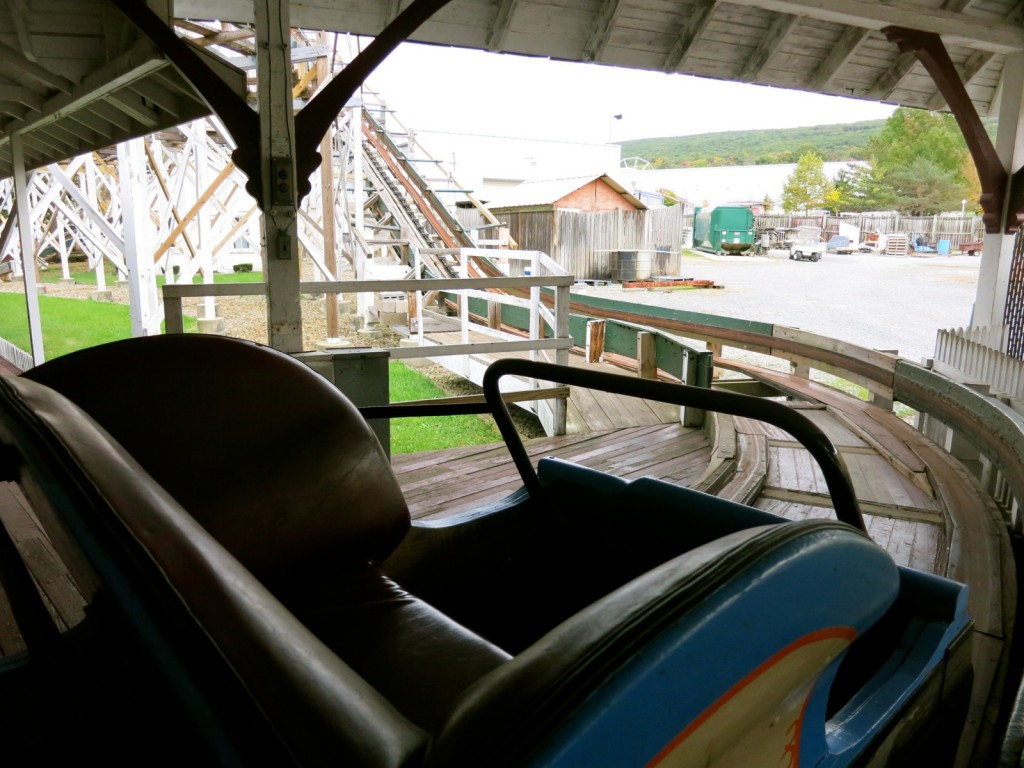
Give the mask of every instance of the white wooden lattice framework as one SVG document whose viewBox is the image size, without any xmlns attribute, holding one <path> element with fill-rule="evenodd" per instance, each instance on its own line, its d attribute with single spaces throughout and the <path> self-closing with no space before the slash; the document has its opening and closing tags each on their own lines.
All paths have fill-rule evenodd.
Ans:
<svg viewBox="0 0 1024 768">
<path fill-rule="evenodd" d="M 25 265 L 13 255 L 22 252 L 34 254 L 39 268 L 60 268 L 64 279 L 72 279 L 69 264 L 72 256 L 84 256 L 96 277 L 96 295 L 101 298 L 107 290 L 111 265 L 117 283 L 128 283 L 134 335 L 158 334 L 164 314 L 155 281 L 159 275 L 169 284 L 191 282 L 197 277 L 209 285 L 217 272 L 230 272 L 237 266 L 266 271 L 266 261 L 261 251 L 263 218 L 258 205 L 245 189 L 246 177 L 232 162 L 233 140 L 214 115 L 123 144 L 111 150 L 86 154 L 25 175 L 28 231 L 15 226 L 16 197 L 14 179 L 0 182 L 0 237 L 0 259 L 12 260 L 15 275 L 25 275 Z M 325 158 L 295 219 L 296 250 L 312 263 L 312 279 L 335 282 L 347 274 L 360 280 L 368 277 L 367 263 L 395 263 L 399 257 L 411 262 L 410 247 L 427 248 L 435 244 L 417 232 L 410 208 L 382 163 L 366 157 L 374 151 L 364 139 L 368 112 L 379 125 L 386 125 L 390 113 L 377 94 L 364 88 L 339 114 L 321 147 Z M 300 93 L 322 86 L 326 73 L 338 68 L 329 64 L 327 56 L 337 54 L 338 40 L 328 47 L 323 35 L 306 36 L 293 32 L 305 45 L 291 49 L 299 80 L 292 93 L 301 101 Z M 406 145 L 402 150 L 429 158 L 429 154 L 400 123 Z M 357 299 L 357 312 L 367 321 L 373 297 L 360 293 Z M 40 326 L 34 288 L 27 293 L 33 330 Z M 203 299 L 199 317 L 216 318 L 215 298 Z M 325 250 L 325 221 L 330 223 L 329 248 Z M 41 361 L 41 336 L 34 355 Z M 336 311 L 328 294 L 330 318 Z M 243 64 L 254 68 L 255 58 Z M 21 239 L 31 244 L 22 250 Z"/>
</svg>

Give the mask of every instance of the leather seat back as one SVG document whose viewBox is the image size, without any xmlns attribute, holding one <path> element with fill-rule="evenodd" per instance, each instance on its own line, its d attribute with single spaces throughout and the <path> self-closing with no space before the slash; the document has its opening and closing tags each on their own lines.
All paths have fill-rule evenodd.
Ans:
<svg viewBox="0 0 1024 768">
<path fill-rule="evenodd" d="M 401 540 L 410 525 L 408 510 L 387 458 L 373 432 L 347 398 L 324 378 L 290 356 L 249 342 L 218 336 L 190 334 L 130 339 L 95 347 L 55 359 L 22 374 L 62 393 L 106 429 L 188 511 L 253 572 L 270 585 L 298 578 L 310 569 L 352 561 L 383 560 Z"/>
</svg>

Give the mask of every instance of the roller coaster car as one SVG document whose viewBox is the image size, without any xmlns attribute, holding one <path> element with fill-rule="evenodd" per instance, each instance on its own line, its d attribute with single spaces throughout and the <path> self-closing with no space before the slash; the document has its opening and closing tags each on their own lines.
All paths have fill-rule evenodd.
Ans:
<svg viewBox="0 0 1024 768">
<path fill-rule="evenodd" d="M 16 378 L 0 378 L 0 438 L 10 478 L 18 482 L 89 605 L 82 624 L 59 631 L 9 538 L 2 541 L 4 585 L 30 650 L 0 666 L 6 756 L 13 748 L 65 750 L 79 759 L 93 751 L 109 764 L 171 764 L 411 766 L 752 766 L 943 765 L 950 764 L 964 716 L 970 672 L 965 586 L 899 567 L 856 526 L 861 519 L 834 448 L 813 424 L 779 402 L 522 361 L 501 361 L 489 369 L 484 389 L 525 484 L 502 504 L 430 523 L 412 522 L 387 458 L 358 410 L 330 383 L 287 355 L 238 340 L 190 335 L 126 340 L 59 358 Z M 520 374 L 630 392 L 771 421 L 790 432 L 819 459 L 841 521 L 796 522 L 653 479 L 625 480 L 554 459 L 542 459 L 536 474 L 497 390 L 502 376 Z"/>
</svg>

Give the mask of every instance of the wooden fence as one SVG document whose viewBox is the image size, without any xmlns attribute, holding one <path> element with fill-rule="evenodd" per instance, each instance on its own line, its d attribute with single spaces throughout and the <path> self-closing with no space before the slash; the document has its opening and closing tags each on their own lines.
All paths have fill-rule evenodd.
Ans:
<svg viewBox="0 0 1024 768">
<path fill-rule="evenodd" d="M 617 250 L 651 252 L 653 274 L 678 274 L 680 249 L 690 244 L 694 216 L 679 206 L 638 211 L 584 212 L 565 210 L 503 212 L 499 218 L 508 225 L 511 237 L 523 248 L 547 253 L 568 272 L 579 278 L 607 279 L 611 273 L 611 253 Z M 950 252 L 956 252 L 962 244 L 982 240 L 985 231 L 979 216 L 938 216 L 914 217 L 891 213 L 830 215 L 764 214 L 755 216 L 755 230 L 786 228 L 807 225 L 822 228 L 826 238 L 839 234 L 840 222 L 858 227 L 863 235 L 873 232 L 881 234 L 907 234 L 911 243 L 918 238 L 935 246 L 941 241 L 949 241 Z M 480 227 L 486 224 L 478 211 L 471 209 L 458 209 L 459 222 L 466 228 Z"/>
</svg>

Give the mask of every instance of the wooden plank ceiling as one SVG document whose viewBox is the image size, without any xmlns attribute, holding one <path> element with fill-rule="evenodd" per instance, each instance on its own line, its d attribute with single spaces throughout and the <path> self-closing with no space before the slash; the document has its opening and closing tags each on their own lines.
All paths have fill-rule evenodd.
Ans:
<svg viewBox="0 0 1024 768">
<path fill-rule="evenodd" d="M 12 175 L 12 134 L 21 135 L 27 167 L 33 168 L 170 127 L 210 113 L 208 106 L 147 38 L 143 38 L 107 0 L 0 0 L 0 178 Z M 204 52 L 219 74 L 239 93 L 245 93 L 245 73 Z"/>
<path fill-rule="evenodd" d="M 413 41 L 754 83 L 937 110 L 946 105 L 928 74 L 912 54 L 902 54 L 881 30 L 898 25 L 940 35 L 980 115 L 993 114 L 1006 56 L 1024 51 L 1024 0 L 730 0 L 453 0 L 413 35 Z M 23 135 L 30 168 L 177 124 L 208 111 L 200 98 L 150 43 L 139 37 L 107 0 L 0 0 L 0 177 L 11 174 L 10 133 Z M 291 0 L 291 23 L 297 27 L 376 35 L 409 0 Z M 233 28 L 208 23 L 218 21 L 244 26 L 253 23 L 252 0 L 175 0 L 172 9 L 182 36 L 206 36 L 206 43 L 231 41 Z M 240 93 L 244 86 L 243 73 L 225 64 L 219 71 Z M 693 107 L 742 111 L 742 106 L 708 104 Z"/>
</svg>

